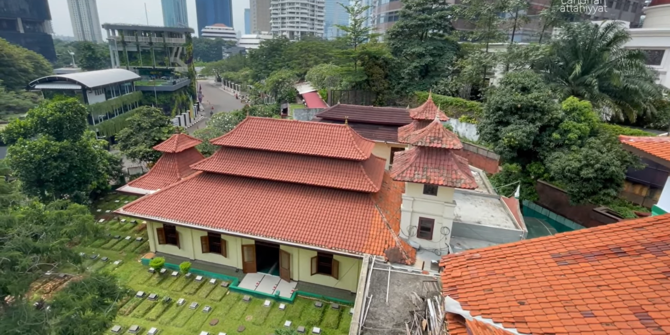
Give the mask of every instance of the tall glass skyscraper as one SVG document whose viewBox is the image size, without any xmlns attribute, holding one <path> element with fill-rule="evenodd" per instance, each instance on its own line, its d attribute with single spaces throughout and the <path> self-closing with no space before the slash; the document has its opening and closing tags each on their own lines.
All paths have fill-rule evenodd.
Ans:
<svg viewBox="0 0 670 335">
<path fill-rule="evenodd" d="M 162 10 L 164 22 L 164 26 L 169 27 L 188 27 L 188 17 L 187 13 L 186 0 L 162 0 Z"/>
<path fill-rule="evenodd" d="M 251 32 L 251 12 L 250 8 L 246 8 L 244 12 L 244 20 L 245 18 L 244 27 L 244 34 L 250 34 Z"/>
<path fill-rule="evenodd" d="M 346 6 L 350 5 L 349 4 L 349 0 L 325 0 L 325 13 L 324 38 L 331 40 L 343 35 L 343 32 L 335 25 L 341 25 L 346 26 L 349 22 L 349 16 L 345 9 L 339 4 Z"/>
<path fill-rule="evenodd" d="M 198 24 L 198 34 L 201 34 L 202 29 L 206 26 L 210 26 L 218 23 L 222 23 L 229 27 L 234 27 L 232 13 L 232 0 L 195 0 Z"/>
</svg>

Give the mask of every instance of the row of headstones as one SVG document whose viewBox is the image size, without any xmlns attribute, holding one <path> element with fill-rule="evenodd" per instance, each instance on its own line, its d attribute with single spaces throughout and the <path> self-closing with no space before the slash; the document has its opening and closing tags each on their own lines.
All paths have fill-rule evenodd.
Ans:
<svg viewBox="0 0 670 335">
<path fill-rule="evenodd" d="M 139 333 L 141 327 L 138 325 L 133 325 L 128 329 L 128 333 L 133 334 Z M 112 327 L 111 332 L 114 333 L 118 334 L 122 332 L 122 328 L 120 325 L 116 325 Z M 156 335 L 159 330 L 155 327 L 151 327 L 147 333 L 147 335 Z"/>
<path fill-rule="evenodd" d="M 93 254 L 88 257 L 92 260 L 93 260 L 97 259 L 100 255 L 98 254 Z M 109 260 L 109 258 L 107 257 L 103 257 L 99 259 L 104 262 L 108 262 Z M 121 264 L 122 260 L 118 260 L 113 262 L 114 265 L 118 265 Z M 87 255 L 83 252 L 81 252 L 79 253 L 80 257 L 84 257 Z"/>
<path fill-rule="evenodd" d="M 161 268 L 159 272 L 160 275 L 166 274 L 168 270 L 165 268 Z M 222 281 L 220 285 L 222 287 L 227 288 L 229 285 L 229 283 L 225 281 Z M 203 281 L 204 277 L 200 275 L 199 275 L 195 277 L 195 281 Z M 171 274 L 172 277 L 177 277 L 179 276 L 179 272 L 174 270 Z M 213 278 L 209 280 L 210 284 L 214 285 L 218 282 Z M 154 268 L 150 268 L 149 267 L 148 272 L 152 273 L 156 273 Z M 192 277 L 192 273 L 185 273 L 185 277 L 188 278 Z"/>
</svg>

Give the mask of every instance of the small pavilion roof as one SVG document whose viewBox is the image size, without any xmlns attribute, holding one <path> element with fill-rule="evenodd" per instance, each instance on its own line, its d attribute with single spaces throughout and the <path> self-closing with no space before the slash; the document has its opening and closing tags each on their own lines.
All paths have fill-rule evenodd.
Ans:
<svg viewBox="0 0 670 335">
<path fill-rule="evenodd" d="M 164 153 L 151 169 L 144 175 L 119 188 L 118 191 L 126 193 L 137 194 L 141 195 L 150 194 L 156 191 L 167 187 L 172 184 L 177 182 L 197 171 L 190 168 L 190 165 L 205 158 L 196 148 L 192 147 L 183 151 L 176 153 Z"/>
<path fill-rule="evenodd" d="M 424 147 L 415 147 L 401 152 L 396 152 L 394 158 L 394 163 L 391 170 L 391 177 L 397 181 L 401 181 L 425 184 L 430 184 L 455 188 L 470 189 L 474 190 L 478 187 L 477 183 L 469 167 L 466 159 L 459 156 L 448 150 L 438 148 Z"/>
<path fill-rule="evenodd" d="M 432 97 L 432 93 L 429 93 L 428 99 L 423 104 L 418 107 L 409 110 L 410 117 L 414 120 L 425 120 L 432 121 L 438 113 L 440 121 L 447 121 L 448 117 L 443 113 L 433 101 Z"/>
<path fill-rule="evenodd" d="M 420 129 L 416 129 L 418 122 L 414 122 L 398 129 L 398 140 L 402 143 L 410 144 L 416 146 L 449 149 L 462 149 L 463 145 L 457 135 L 445 128 L 440 121 L 438 117 L 436 117 L 433 122 Z"/>
<path fill-rule="evenodd" d="M 170 138 L 163 142 L 153 147 L 153 149 L 161 152 L 168 153 L 178 153 L 194 147 L 202 143 L 202 141 L 196 138 L 190 136 L 186 134 L 173 134 Z"/>
<path fill-rule="evenodd" d="M 221 146 L 297 154 L 362 161 L 369 158 L 375 143 L 363 137 L 346 125 L 338 124 L 276 119 L 257 117 L 248 117 L 231 131 L 224 135 L 211 140 L 212 144 Z"/>
</svg>

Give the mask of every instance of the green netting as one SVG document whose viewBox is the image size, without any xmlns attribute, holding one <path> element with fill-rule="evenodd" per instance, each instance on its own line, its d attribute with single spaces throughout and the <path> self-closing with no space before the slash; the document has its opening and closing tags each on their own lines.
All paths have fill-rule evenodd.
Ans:
<svg viewBox="0 0 670 335">
<path fill-rule="evenodd" d="M 524 218 L 529 229 L 529 238 L 550 235 L 557 233 L 571 231 L 585 228 L 577 223 L 548 210 L 534 203 L 527 201 L 523 201 L 523 205 L 522 207 Z M 531 228 L 529 225 L 529 224 L 535 228 L 531 237 Z M 542 234 L 542 229 L 549 231 L 545 234 Z"/>
</svg>

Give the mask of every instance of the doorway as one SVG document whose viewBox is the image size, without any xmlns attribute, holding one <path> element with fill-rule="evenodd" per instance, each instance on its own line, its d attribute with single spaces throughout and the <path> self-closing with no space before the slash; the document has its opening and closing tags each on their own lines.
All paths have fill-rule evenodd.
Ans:
<svg viewBox="0 0 670 335">
<path fill-rule="evenodd" d="M 255 244 L 257 271 L 260 272 L 270 274 L 275 276 L 279 276 L 279 262 L 280 248 L 278 244 L 256 241 Z"/>
</svg>

